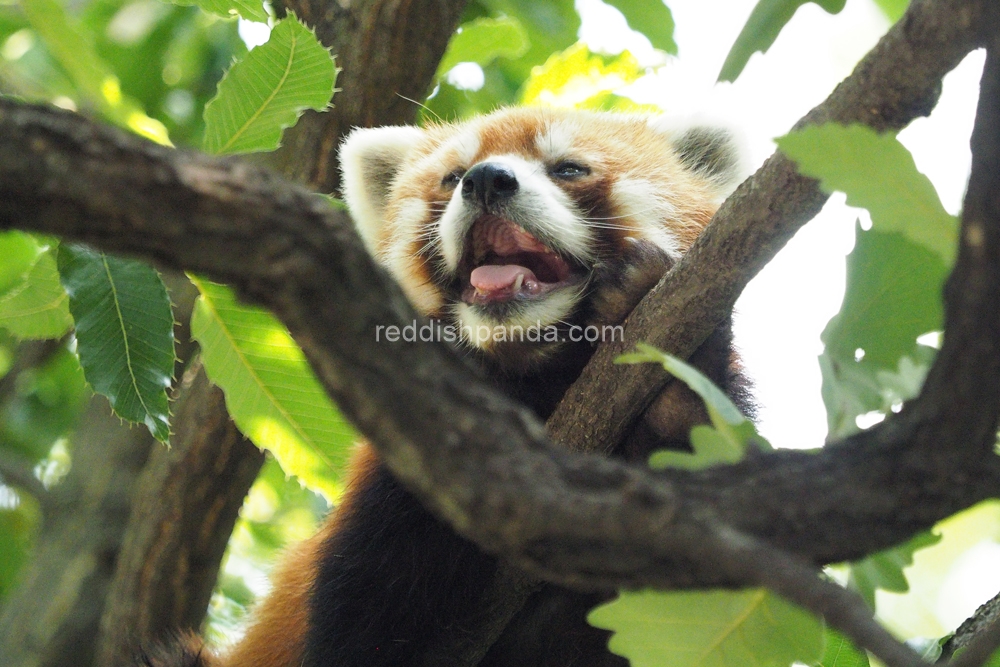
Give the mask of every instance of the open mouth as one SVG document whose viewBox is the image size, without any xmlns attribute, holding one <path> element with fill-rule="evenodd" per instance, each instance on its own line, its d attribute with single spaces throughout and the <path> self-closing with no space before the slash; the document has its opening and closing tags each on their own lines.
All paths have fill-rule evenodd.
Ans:
<svg viewBox="0 0 1000 667">
<path fill-rule="evenodd" d="M 486 215 L 476 220 L 470 231 L 465 254 L 459 273 L 463 283 L 462 300 L 470 304 L 485 304 L 515 300 L 540 298 L 553 290 L 578 282 L 582 271 L 513 222 L 493 215 Z"/>
</svg>

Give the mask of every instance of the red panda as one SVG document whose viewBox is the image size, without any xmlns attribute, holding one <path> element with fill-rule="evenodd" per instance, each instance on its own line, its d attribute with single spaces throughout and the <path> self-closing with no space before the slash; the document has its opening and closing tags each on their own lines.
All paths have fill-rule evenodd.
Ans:
<svg viewBox="0 0 1000 667">
<path fill-rule="evenodd" d="M 396 279 L 416 309 L 434 322 L 484 368 L 498 387 L 546 418 L 585 364 L 601 336 L 609 333 L 694 241 L 738 176 L 740 163 L 729 131 L 706 128 L 675 129 L 659 117 L 514 108 L 455 124 L 354 130 L 340 149 L 344 197 L 367 249 Z M 178 643 L 171 653 L 145 656 L 144 665 L 234 667 L 405 667 L 426 664 L 426 648 L 444 637 L 471 632 L 498 562 L 430 515 L 395 481 L 370 448 L 363 447 L 355 458 L 346 496 L 316 536 L 292 550 L 273 578 L 274 590 L 259 606 L 246 637 L 226 655 L 215 659 L 192 640 Z M 606 650 L 607 634 L 585 624 L 586 611 L 608 595 L 577 593 L 546 585 L 534 595 L 478 663 L 482 667 L 587 667 L 628 664 Z M 618 455 L 634 459 L 646 456 L 653 446 L 685 446 L 690 425 L 707 420 L 699 401 L 671 384 L 647 423 L 641 423 Z M 745 407 L 749 407 L 745 385 L 732 356 L 729 323 L 724 324 L 691 359 Z M 391 343 L 389 329 L 373 332 Z M 676 431 L 666 433 L 661 424 L 672 421 Z"/>
</svg>

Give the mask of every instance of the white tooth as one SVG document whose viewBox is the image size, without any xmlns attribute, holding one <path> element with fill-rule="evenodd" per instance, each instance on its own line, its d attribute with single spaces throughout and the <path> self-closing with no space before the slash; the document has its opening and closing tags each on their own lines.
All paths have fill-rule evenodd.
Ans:
<svg viewBox="0 0 1000 667">
<path fill-rule="evenodd" d="M 521 288 L 524 281 L 524 274 L 518 274 L 513 287 L 513 292 L 518 292 Z"/>
</svg>

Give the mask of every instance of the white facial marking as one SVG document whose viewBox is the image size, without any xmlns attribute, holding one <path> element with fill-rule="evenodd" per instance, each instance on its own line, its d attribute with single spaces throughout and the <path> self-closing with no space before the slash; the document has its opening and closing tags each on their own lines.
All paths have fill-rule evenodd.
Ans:
<svg viewBox="0 0 1000 667">
<path fill-rule="evenodd" d="M 385 208 L 389 200 L 391 182 L 399 165 L 410 151 L 424 136 L 423 131 L 412 126 L 390 127 L 357 129 L 350 133 L 341 146 L 339 156 L 343 177 L 343 193 L 358 231 L 370 253 L 374 255 L 377 251 L 379 236 L 386 220 Z"/>
<path fill-rule="evenodd" d="M 456 158 L 460 165 L 467 168 L 472 162 L 479 151 L 481 142 L 478 133 L 473 128 L 469 128 L 450 139 L 443 144 L 440 150 L 450 152 L 454 151 Z"/>
<path fill-rule="evenodd" d="M 575 136 L 574 128 L 568 123 L 564 121 L 552 121 L 546 125 L 545 130 L 536 136 L 536 146 L 545 162 L 555 162 L 568 156 L 574 144 Z"/>
<path fill-rule="evenodd" d="M 677 209 L 666 194 L 658 191 L 653 183 L 641 179 L 631 178 L 622 178 L 615 183 L 611 193 L 611 198 L 623 218 L 615 224 L 624 224 L 629 221 L 637 228 L 639 236 L 654 243 L 674 259 L 679 258 L 682 254 L 680 242 L 668 227 L 670 221 L 676 219 Z"/>
</svg>

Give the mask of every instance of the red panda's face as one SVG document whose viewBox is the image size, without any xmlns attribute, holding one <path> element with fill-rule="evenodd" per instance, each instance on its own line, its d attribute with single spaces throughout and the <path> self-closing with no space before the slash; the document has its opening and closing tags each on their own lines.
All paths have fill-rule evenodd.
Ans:
<svg viewBox="0 0 1000 667">
<path fill-rule="evenodd" d="M 494 356 L 522 358 L 507 365 L 526 367 L 553 352 L 569 326 L 616 324 L 652 284 L 687 249 L 714 212 L 736 161 L 724 133 L 701 129 L 671 133 L 654 117 L 512 108 L 460 124 L 421 128 L 401 127 L 355 130 L 340 149 L 345 198 L 369 251 L 389 269 L 419 311 L 455 325 L 462 341 Z M 531 328 L 538 330 L 534 344 L 519 344 L 519 333 Z"/>
</svg>

